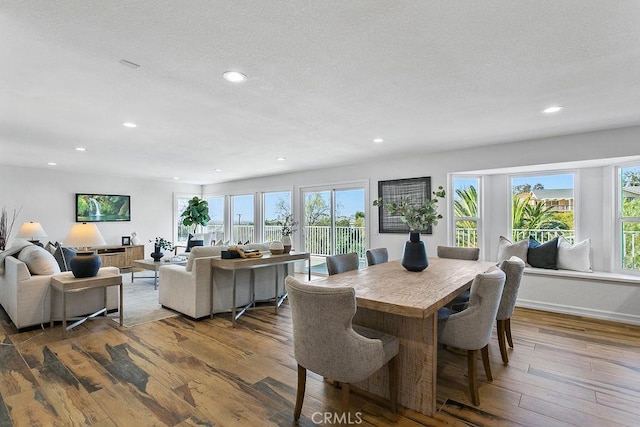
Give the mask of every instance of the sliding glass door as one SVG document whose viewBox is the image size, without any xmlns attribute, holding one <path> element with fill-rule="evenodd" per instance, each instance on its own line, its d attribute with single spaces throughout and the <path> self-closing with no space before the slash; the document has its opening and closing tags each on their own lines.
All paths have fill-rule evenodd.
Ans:
<svg viewBox="0 0 640 427">
<path fill-rule="evenodd" d="M 322 188 L 302 190 L 302 198 L 304 205 L 304 215 L 303 222 L 304 226 L 303 241 L 304 251 L 310 252 L 313 258 L 314 272 L 327 274 L 324 258 L 329 255 L 357 252 L 362 261 L 364 260 L 366 247 L 366 230 L 365 211 L 366 195 L 364 187 L 332 188 L 326 189 Z"/>
</svg>

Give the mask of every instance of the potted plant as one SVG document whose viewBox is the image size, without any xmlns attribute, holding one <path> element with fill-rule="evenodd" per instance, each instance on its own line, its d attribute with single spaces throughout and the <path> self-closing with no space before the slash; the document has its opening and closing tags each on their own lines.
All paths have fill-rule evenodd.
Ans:
<svg viewBox="0 0 640 427">
<path fill-rule="evenodd" d="M 291 234 L 296 231 L 296 227 L 298 223 L 297 221 L 294 221 L 292 214 L 287 214 L 281 222 L 280 220 L 282 239 L 282 243 L 284 247 L 284 253 L 289 253 L 291 249 L 292 243 L 291 238 Z"/>
<path fill-rule="evenodd" d="M 195 235 L 198 225 L 206 226 L 210 220 L 208 202 L 195 196 L 189 200 L 188 205 L 184 212 L 181 215 L 183 225 L 189 227 L 193 225 L 193 232 Z"/>
<path fill-rule="evenodd" d="M 161 249 L 172 251 L 173 247 L 171 242 L 161 237 L 156 237 L 154 243 L 154 252 L 150 256 L 156 261 L 160 261 L 164 255 L 161 251 Z"/>
<path fill-rule="evenodd" d="M 437 211 L 437 204 L 439 200 L 445 197 L 445 191 L 442 186 L 438 186 L 438 191 L 433 192 L 433 198 L 427 199 L 421 203 L 417 203 L 409 198 L 402 198 L 397 202 L 384 202 L 381 197 L 373 202 L 373 206 L 383 206 L 388 213 L 393 216 L 398 216 L 400 220 L 408 225 L 410 236 L 409 241 L 405 243 L 403 255 L 402 264 L 408 271 L 423 271 L 428 265 L 428 261 L 424 244 L 420 239 L 420 232 L 428 229 L 430 226 L 437 225 L 439 219 L 444 218 Z"/>
</svg>

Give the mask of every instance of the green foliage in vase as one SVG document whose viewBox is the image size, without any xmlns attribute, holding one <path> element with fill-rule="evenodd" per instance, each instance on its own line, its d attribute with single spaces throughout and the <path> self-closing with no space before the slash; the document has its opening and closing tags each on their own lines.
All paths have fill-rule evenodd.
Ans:
<svg viewBox="0 0 640 427">
<path fill-rule="evenodd" d="M 181 215 L 183 225 L 188 227 L 190 226 L 194 226 L 193 233 L 195 233 L 198 225 L 206 226 L 210 220 L 208 202 L 196 196 L 189 200 L 188 205 L 185 210 Z"/>
<path fill-rule="evenodd" d="M 170 251 L 173 249 L 172 243 L 169 241 L 161 237 L 156 237 L 154 242 L 154 246 L 156 246 L 162 249 Z"/>
<path fill-rule="evenodd" d="M 385 202 L 381 197 L 373 202 L 373 206 L 383 206 L 390 216 L 398 216 L 402 222 L 407 224 L 410 232 L 418 232 L 438 223 L 438 220 L 444 217 L 437 212 L 437 204 L 440 199 L 444 199 L 446 194 L 442 186 L 438 186 L 438 191 L 433 192 L 433 198 L 424 200 L 422 203 L 418 203 L 414 200 L 410 198 L 402 198 L 397 202 Z"/>
</svg>

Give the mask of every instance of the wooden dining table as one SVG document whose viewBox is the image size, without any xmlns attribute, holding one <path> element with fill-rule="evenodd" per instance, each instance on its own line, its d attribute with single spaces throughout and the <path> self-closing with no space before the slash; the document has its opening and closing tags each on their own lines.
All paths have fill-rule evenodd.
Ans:
<svg viewBox="0 0 640 427">
<path fill-rule="evenodd" d="M 401 342 L 398 357 L 398 403 L 405 407 L 430 416 L 434 416 L 436 405 L 437 346 L 437 311 L 469 287 L 475 276 L 489 269 L 496 263 L 439 258 L 429 258 L 429 267 L 421 272 L 410 272 L 403 268 L 400 261 L 393 261 L 331 276 L 313 282 L 314 285 L 332 287 L 350 287 L 356 290 L 357 310 L 353 323 L 379 330 L 398 337 Z M 367 380 L 354 386 L 388 399 L 388 371 L 383 368 Z"/>
</svg>

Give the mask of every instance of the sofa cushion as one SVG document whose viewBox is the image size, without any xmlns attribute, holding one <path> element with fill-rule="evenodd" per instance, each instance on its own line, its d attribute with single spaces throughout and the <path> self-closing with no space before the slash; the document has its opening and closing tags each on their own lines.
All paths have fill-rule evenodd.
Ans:
<svg viewBox="0 0 640 427">
<path fill-rule="evenodd" d="M 529 243 L 529 239 L 525 239 L 512 243 L 510 240 L 503 236 L 500 236 L 497 261 L 500 263 L 507 260 L 513 256 L 515 256 L 521 259 L 527 264 L 527 255 Z"/>
<path fill-rule="evenodd" d="M 548 269 L 557 269 L 558 238 L 557 237 L 547 242 L 541 244 L 531 237 L 529 243 L 529 248 L 527 254 L 527 261 L 530 266 L 533 267 Z"/>
<path fill-rule="evenodd" d="M 197 246 L 192 248 L 185 268 L 187 272 L 188 271 L 192 271 L 195 259 L 199 258 L 216 256 L 220 256 L 221 250 L 226 250 L 226 246 Z"/>
<path fill-rule="evenodd" d="M 573 245 L 564 238 L 559 237 L 557 267 L 560 269 L 564 269 L 577 271 L 592 272 L 590 256 L 590 238 Z"/>
<path fill-rule="evenodd" d="M 20 251 L 18 258 L 20 261 L 24 262 L 32 275 L 50 275 L 61 272 L 60 268 L 56 260 L 52 254 L 42 247 L 32 245 L 26 247 Z"/>
<path fill-rule="evenodd" d="M 63 272 L 70 271 L 69 262 L 77 253 L 75 249 L 63 247 L 58 243 L 56 243 L 57 247 L 53 255 L 57 262 L 61 271 Z"/>
</svg>

